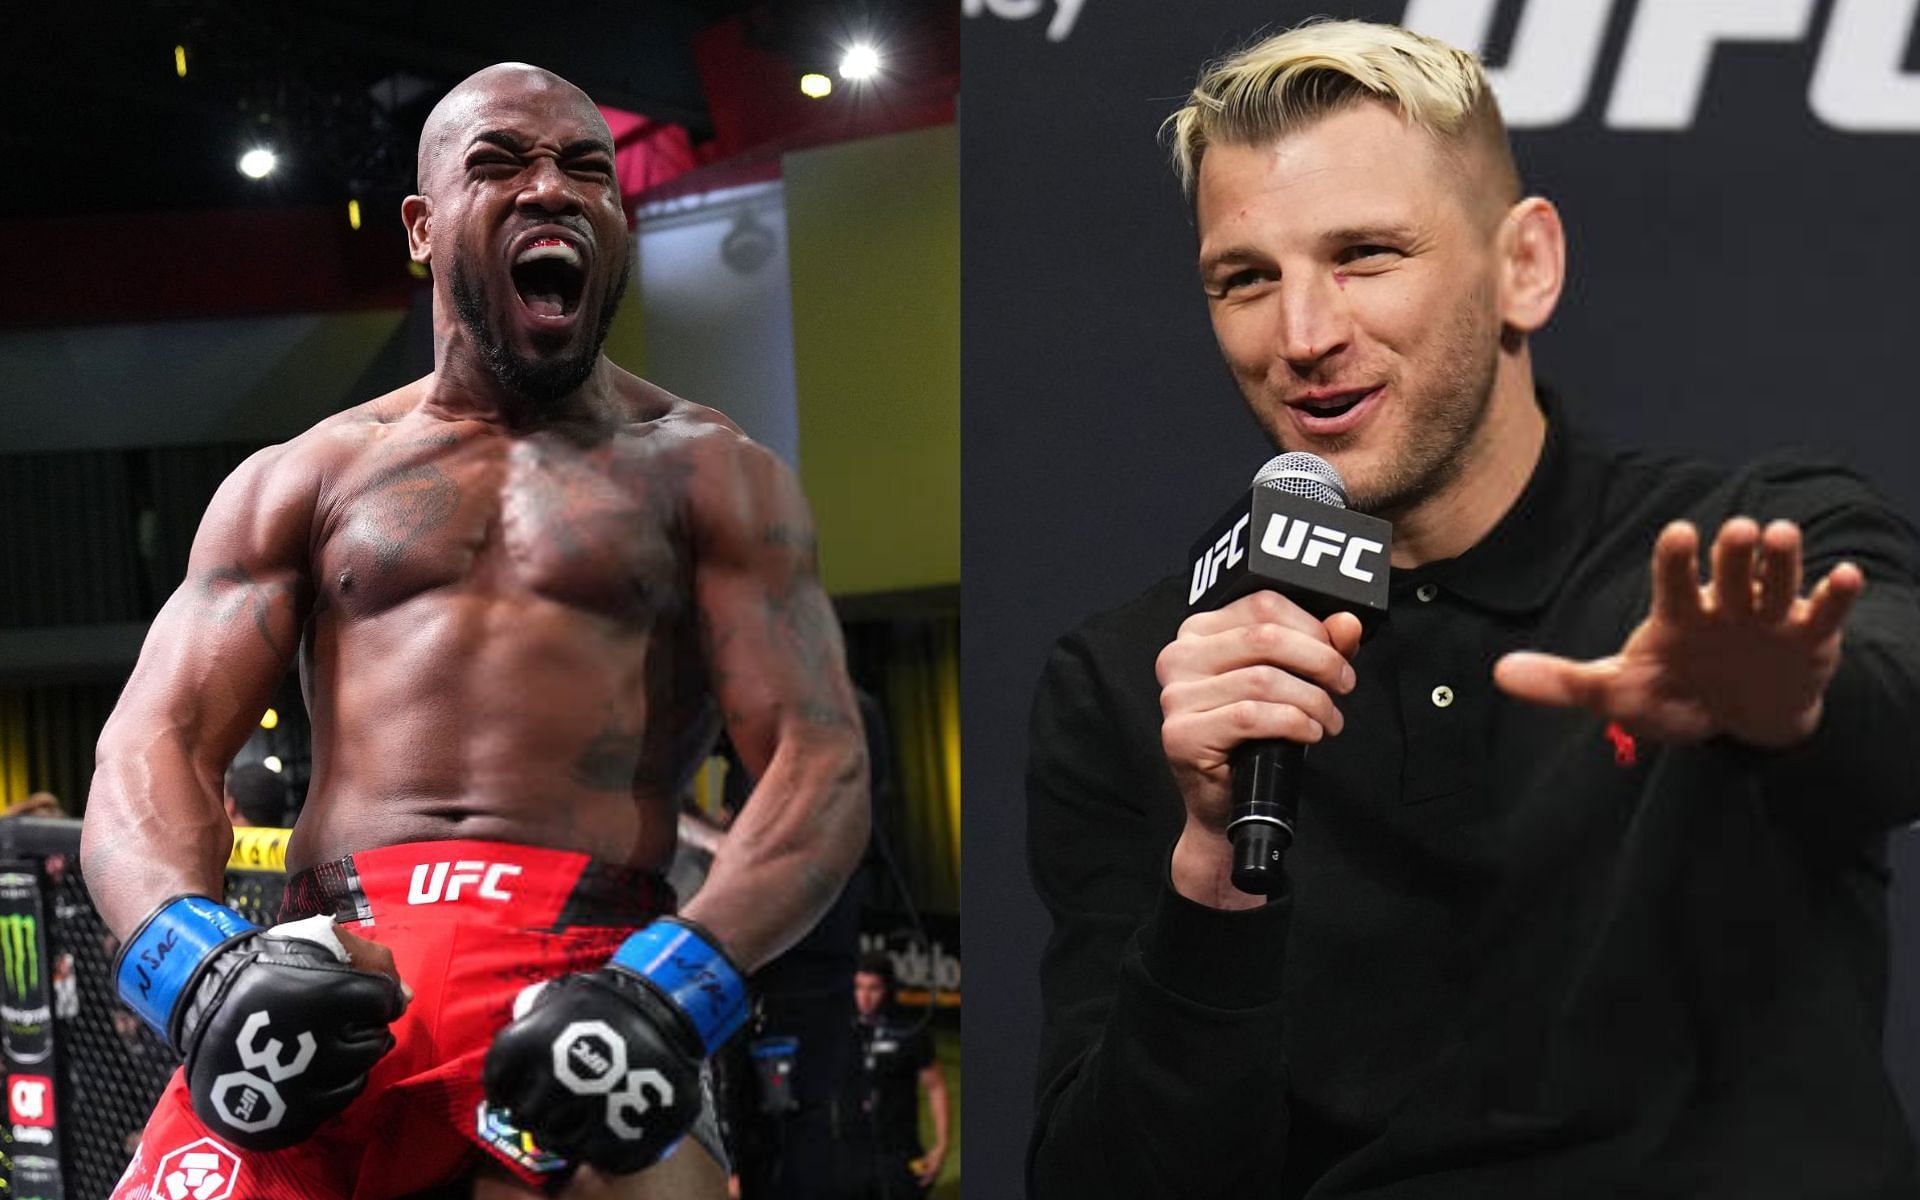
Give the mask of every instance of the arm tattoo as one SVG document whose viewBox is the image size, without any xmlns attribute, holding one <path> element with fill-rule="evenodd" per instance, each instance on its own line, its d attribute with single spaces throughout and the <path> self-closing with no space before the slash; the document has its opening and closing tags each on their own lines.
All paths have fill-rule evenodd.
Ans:
<svg viewBox="0 0 1920 1200">
<path fill-rule="evenodd" d="M 852 725 L 842 710 L 833 705 L 809 698 L 801 701 L 795 710 L 804 722 L 814 726 L 824 728 L 847 728 Z"/>
<path fill-rule="evenodd" d="M 808 563 L 817 570 L 818 537 L 813 530 L 775 522 L 765 528 L 762 541 L 769 546 L 787 547 L 801 551 Z"/>
<path fill-rule="evenodd" d="M 737 673 L 725 665 L 726 648 L 735 639 L 736 631 L 732 629 L 714 630 L 707 616 L 703 613 L 700 619 L 707 636 L 707 651 L 709 680 L 708 685 L 712 695 L 720 703 L 722 719 L 729 727 L 735 727 L 747 719 L 744 711 L 728 705 L 728 693 Z"/>
<path fill-rule="evenodd" d="M 784 586 L 767 590 L 765 601 L 768 630 L 777 643 L 792 653 L 809 676 L 816 675 L 831 664 L 834 623 L 822 597 L 796 573 Z"/>
<path fill-rule="evenodd" d="M 836 623 L 825 598 L 806 576 L 796 570 L 783 587 L 766 592 L 766 618 L 769 636 L 792 655 L 805 685 L 794 711 L 809 725 L 824 728 L 849 728 L 852 724 L 830 684 L 835 668 Z"/>
<path fill-rule="evenodd" d="M 201 576 L 201 592 L 212 605 L 214 621 L 223 626 L 229 624 L 245 610 L 249 612 L 262 641 L 276 657 L 284 659 L 291 651 L 282 647 L 272 628 L 271 609 L 282 596 L 292 597 L 295 585 L 285 581 L 267 584 L 257 583 L 239 562 L 231 566 L 211 569 Z"/>
</svg>

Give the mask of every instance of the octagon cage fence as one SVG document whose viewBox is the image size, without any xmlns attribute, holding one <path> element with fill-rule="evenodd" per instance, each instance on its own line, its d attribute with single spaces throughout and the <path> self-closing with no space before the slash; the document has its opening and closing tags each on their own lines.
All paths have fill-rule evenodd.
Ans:
<svg viewBox="0 0 1920 1200">
<path fill-rule="evenodd" d="M 108 1196 L 131 1160 L 149 1113 L 178 1060 L 166 1043 L 119 1002 L 111 976 L 119 944 L 90 901 L 79 862 L 80 823 L 74 820 L 21 818 L 0 821 L 0 876 L 31 877 L 38 889 L 37 914 L 30 894 L 0 919 L 6 971 L 6 1064 L 9 1119 L 0 1129 L 0 1196 L 24 1200 L 94 1200 Z M 257 924 L 272 925 L 284 890 L 284 830 L 253 829 L 239 840 L 225 877 L 226 903 Z M 23 1070 L 18 1052 L 23 1032 L 35 1037 L 50 1024 L 51 1056 L 42 1060 L 37 1039 L 31 1056 L 41 1061 Z M 50 1077 L 53 1105 L 41 1109 L 35 1084 Z M 48 1149 L 56 1150 L 57 1169 L 48 1170 L 43 1160 Z M 15 1010 L 20 988 L 39 993 Z"/>
</svg>

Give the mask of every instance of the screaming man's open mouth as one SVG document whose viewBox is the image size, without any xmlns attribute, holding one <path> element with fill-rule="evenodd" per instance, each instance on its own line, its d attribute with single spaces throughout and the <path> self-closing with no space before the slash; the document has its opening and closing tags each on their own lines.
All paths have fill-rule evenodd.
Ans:
<svg viewBox="0 0 1920 1200">
<path fill-rule="evenodd" d="M 585 274 L 583 261 L 578 250 L 558 237 L 541 237 L 533 240 L 515 257 L 511 271 L 513 282 L 523 304 L 534 316 L 545 319 L 565 319 L 577 310 L 584 290 Z"/>
</svg>

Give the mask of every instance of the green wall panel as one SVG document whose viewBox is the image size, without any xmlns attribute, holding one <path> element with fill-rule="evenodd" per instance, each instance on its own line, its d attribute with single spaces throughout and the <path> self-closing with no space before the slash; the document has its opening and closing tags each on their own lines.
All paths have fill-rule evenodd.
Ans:
<svg viewBox="0 0 1920 1200">
<path fill-rule="evenodd" d="M 800 474 L 819 526 L 823 575 L 828 591 L 839 596 L 957 585 L 960 579 L 959 432 L 960 253 L 958 143 L 953 125 L 792 153 L 784 161 L 798 408 Z"/>
</svg>

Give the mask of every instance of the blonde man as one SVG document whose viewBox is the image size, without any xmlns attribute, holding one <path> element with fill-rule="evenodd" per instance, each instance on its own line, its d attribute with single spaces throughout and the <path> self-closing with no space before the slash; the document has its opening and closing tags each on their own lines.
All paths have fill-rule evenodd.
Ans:
<svg viewBox="0 0 1920 1200">
<path fill-rule="evenodd" d="M 1838 471 L 1774 462 L 1730 472 L 1605 450 L 1536 386 L 1528 340 L 1553 314 L 1565 276 L 1565 235 L 1552 203 L 1523 195 L 1487 78 L 1469 54 L 1391 26 L 1323 21 L 1275 36 L 1208 67 L 1167 128 L 1198 231 L 1199 277 L 1219 345 L 1251 410 L 1280 449 L 1316 452 L 1342 473 L 1353 505 L 1394 523 L 1391 615 L 1366 639 L 1351 613 L 1320 620 L 1270 591 L 1189 617 L 1183 575 L 1070 634 L 1055 648 L 1034 709 L 1030 836 L 1037 884 L 1053 915 L 1031 1190 L 1036 1197 L 1264 1197 L 1868 1196 L 1916 1194 L 1912 1147 L 1879 1061 L 1885 971 L 1883 830 L 1920 809 L 1920 792 L 1901 733 L 1920 716 L 1920 612 L 1912 534 L 1859 480 Z M 1229 883 L 1229 751 L 1250 738 L 1310 743 L 1287 889 L 1267 900 Z"/>
</svg>

